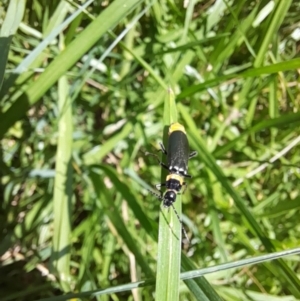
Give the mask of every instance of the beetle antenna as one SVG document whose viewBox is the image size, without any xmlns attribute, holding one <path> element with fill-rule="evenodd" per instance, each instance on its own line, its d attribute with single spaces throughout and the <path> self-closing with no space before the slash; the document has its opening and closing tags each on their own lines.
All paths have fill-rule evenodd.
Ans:
<svg viewBox="0 0 300 301">
<path fill-rule="evenodd" d="M 164 197 L 160 195 L 159 194 L 154 192 L 151 190 L 147 189 L 148 193 L 149 192 L 157 198 L 161 200 L 164 200 Z"/>
<path fill-rule="evenodd" d="M 173 204 L 171 204 L 172 207 L 177 217 L 177 218 L 181 225 L 182 230 L 186 239 L 188 243 L 189 244 L 190 244 L 190 240 L 189 239 L 186 231 L 183 224 L 182 220 L 180 218 L 178 213 Z M 163 201 L 165 198 L 162 196 L 148 189 L 146 190 L 151 193 L 153 195 L 159 199 Z"/>
<path fill-rule="evenodd" d="M 190 241 L 187 235 L 187 233 L 184 227 L 182 220 L 180 218 L 178 213 L 173 204 L 171 204 L 172 207 L 181 225 L 182 229 L 183 232 L 186 239 L 188 243 L 189 245 L 190 243 Z"/>
</svg>

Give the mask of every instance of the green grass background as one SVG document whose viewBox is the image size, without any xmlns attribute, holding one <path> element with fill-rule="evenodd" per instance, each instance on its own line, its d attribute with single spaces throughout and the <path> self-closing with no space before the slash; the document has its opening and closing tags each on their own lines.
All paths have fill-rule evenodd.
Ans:
<svg viewBox="0 0 300 301">
<path fill-rule="evenodd" d="M 297 0 L 251 1 L 246 0 L 186 1 L 167 0 L 155 1 L 138 0 L 90 1 L 3 0 L 0 4 L 0 169 L 1 183 L 0 300 L 233 300 L 300 300 L 299 257 L 300 228 L 298 215 L 300 207 L 299 184 L 300 100 L 299 96 L 300 44 L 299 24 L 300 4 Z M 177 119 L 186 129 L 191 149 L 199 152 L 189 163 L 189 174 L 193 175 L 184 194 L 175 202 L 191 242 L 181 245 L 181 226 L 172 210 L 160 209 L 160 202 L 146 190 L 166 179 L 155 159 L 144 155 L 146 151 L 156 152 L 160 141 L 166 142 L 168 125 Z"/>
</svg>

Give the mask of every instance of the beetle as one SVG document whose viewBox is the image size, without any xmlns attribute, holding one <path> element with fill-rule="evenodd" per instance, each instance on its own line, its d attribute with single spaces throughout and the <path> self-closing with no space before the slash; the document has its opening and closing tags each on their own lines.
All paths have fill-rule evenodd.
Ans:
<svg viewBox="0 0 300 301">
<path fill-rule="evenodd" d="M 188 160 L 196 156 L 198 152 L 194 151 L 190 152 L 189 149 L 189 145 L 184 126 L 177 122 L 170 125 L 168 135 L 168 151 L 161 142 L 160 145 L 160 149 L 167 157 L 167 164 L 163 163 L 156 154 L 148 153 L 147 151 L 146 155 L 151 155 L 157 158 L 158 162 L 163 168 L 167 169 L 169 173 L 166 178 L 166 182 L 154 186 L 159 190 L 162 186 L 166 186 L 166 193 L 162 196 L 151 191 L 149 192 L 154 195 L 159 199 L 161 199 L 165 208 L 168 208 L 172 206 L 175 213 L 182 226 L 185 235 L 188 240 L 187 235 L 183 227 L 182 222 L 173 204 L 176 200 L 177 195 L 181 190 L 184 185 L 183 193 L 187 185 L 186 184 L 183 178 L 192 178 L 188 173 Z"/>
</svg>

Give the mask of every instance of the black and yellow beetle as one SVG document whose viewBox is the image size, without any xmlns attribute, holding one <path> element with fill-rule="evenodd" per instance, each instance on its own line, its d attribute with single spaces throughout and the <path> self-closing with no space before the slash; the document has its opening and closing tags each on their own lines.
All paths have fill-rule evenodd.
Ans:
<svg viewBox="0 0 300 301">
<path fill-rule="evenodd" d="M 181 190 L 184 185 L 186 188 L 186 183 L 184 182 L 184 178 L 191 178 L 191 176 L 187 173 L 188 169 L 188 160 L 193 157 L 197 155 L 197 151 L 189 152 L 189 145 L 184 126 L 178 123 L 174 123 L 169 126 L 168 141 L 168 149 L 167 151 L 162 143 L 160 143 L 160 148 L 163 153 L 167 156 L 167 164 L 161 162 L 156 154 L 146 153 L 146 155 L 151 155 L 157 158 L 161 166 L 169 171 L 167 178 L 165 183 L 154 185 L 158 189 L 162 186 L 166 186 L 166 193 L 162 196 L 151 191 L 149 192 L 157 197 L 157 198 L 162 200 L 164 207 L 169 208 L 171 205 L 181 224 L 183 224 L 173 204 L 176 200 L 177 195 Z M 187 235 L 183 227 L 182 227 L 185 235 L 188 240 Z"/>
</svg>

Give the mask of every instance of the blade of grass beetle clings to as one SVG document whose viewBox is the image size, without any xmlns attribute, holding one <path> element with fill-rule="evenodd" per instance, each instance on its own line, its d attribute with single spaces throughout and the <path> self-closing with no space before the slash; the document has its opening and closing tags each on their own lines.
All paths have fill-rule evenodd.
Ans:
<svg viewBox="0 0 300 301">
<path fill-rule="evenodd" d="M 179 286 L 180 268 L 186 271 L 187 269 L 187 262 L 191 268 L 191 264 L 187 258 L 183 255 L 183 259 L 185 263 L 183 268 L 181 261 L 181 238 L 183 227 L 181 220 L 181 194 L 178 194 L 173 210 L 162 209 L 160 214 L 159 233 L 158 258 L 156 284 L 156 300 L 178 300 L 179 296 Z M 197 300 L 221 300 L 206 280 L 205 278 L 200 278 L 196 280 L 186 280 L 185 283 L 194 295 Z M 177 121 L 177 110 L 173 91 L 169 89 L 168 94 L 165 100 L 164 113 L 164 140 L 165 146 L 168 136 L 169 125 Z M 166 173 L 164 169 L 162 169 L 161 179 L 163 183 L 166 178 Z"/>
<path fill-rule="evenodd" d="M 172 301 L 179 300 L 179 292 L 181 248 L 181 226 L 172 208 L 168 209 L 161 208 L 160 212 L 159 223 L 159 232 L 158 255 L 156 281 L 156 300 L 174 300 Z M 163 115 L 164 132 L 163 139 L 164 145 L 166 145 L 168 134 L 168 129 L 171 123 L 177 122 L 177 110 L 173 91 L 170 88 L 165 98 L 164 107 L 164 117 Z M 181 195 L 179 195 L 174 205 L 180 217 L 181 215 Z M 167 172 L 162 167 L 161 178 L 161 183 L 165 182 Z"/>
<path fill-rule="evenodd" d="M 61 280 L 62 287 L 66 292 L 70 290 L 70 285 L 68 281 L 70 276 L 71 244 L 71 223 L 72 213 L 71 209 L 72 189 L 72 167 L 70 169 L 72 157 L 72 140 L 73 126 L 72 121 L 73 119 L 71 101 L 69 97 L 69 87 L 67 77 L 60 77 L 58 84 L 58 104 L 60 112 L 60 115 L 58 127 L 58 141 L 56 161 L 55 167 L 56 171 L 55 177 L 53 199 L 54 216 L 53 225 L 53 247 L 51 260 L 53 267 Z"/>
</svg>

